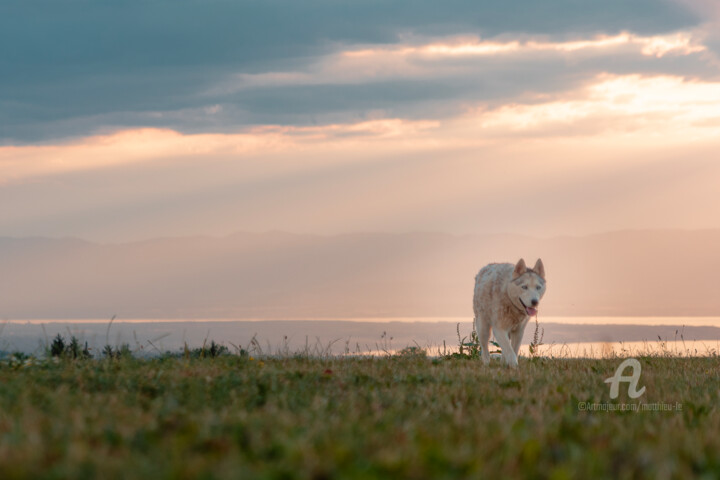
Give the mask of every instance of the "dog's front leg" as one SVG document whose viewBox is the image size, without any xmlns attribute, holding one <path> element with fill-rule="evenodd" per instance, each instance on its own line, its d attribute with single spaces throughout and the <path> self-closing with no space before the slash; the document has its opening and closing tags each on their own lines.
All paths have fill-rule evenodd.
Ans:
<svg viewBox="0 0 720 480">
<path fill-rule="evenodd" d="M 506 365 L 513 367 L 518 367 L 518 361 L 516 352 L 514 350 L 509 337 L 509 331 L 495 327 L 494 331 L 494 335 L 496 339 L 502 350 L 502 356 L 504 361 Z"/>
</svg>

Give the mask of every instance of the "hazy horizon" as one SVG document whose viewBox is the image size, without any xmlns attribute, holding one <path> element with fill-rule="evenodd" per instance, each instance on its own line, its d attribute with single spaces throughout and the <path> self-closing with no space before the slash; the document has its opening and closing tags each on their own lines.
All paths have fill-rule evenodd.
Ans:
<svg viewBox="0 0 720 480">
<path fill-rule="evenodd" d="M 684 232 L 711 233 L 720 232 L 720 227 L 696 228 L 680 228 L 658 227 L 656 228 L 624 228 L 576 234 L 562 233 L 542 235 L 536 235 L 512 231 L 462 233 L 434 230 L 410 230 L 397 232 L 372 230 L 358 231 L 349 231 L 337 233 L 307 233 L 282 229 L 248 230 L 239 228 L 231 230 L 227 233 L 194 233 L 190 231 L 176 235 L 144 236 L 126 240 L 105 241 L 91 236 L 69 235 L 62 236 L 44 235 L 0 235 L 0 238 L 18 240 L 46 239 L 51 240 L 76 240 L 84 242 L 99 244 L 120 244 L 137 243 L 165 239 L 180 239 L 199 238 L 224 239 L 239 235 L 278 235 L 320 237 L 340 237 L 356 235 L 400 236 L 417 235 L 430 235 L 454 237 L 523 237 L 538 240 L 546 240 L 568 238 L 580 238 L 595 237 L 615 234 L 636 233 L 661 233 Z"/>
<path fill-rule="evenodd" d="M 474 275 L 486 263 L 544 259 L 549 289 L 540 308 L 541 316 L 652 317 L 718 317 L 713 278 L 720 264 L 720 230 L 686 231 L 626 231 L 579 237 L 536 238 L 518 235 L 376 234 L 351 234 L 328 236 L 279 233 L 238 233 L 223 237 L 201 236 L 153 239 L 137 242 L 103 244 L 74 239 L 27 238 L 13 239 L 0 236 L 0 260 L 5 268 L 0 281 L 0 318 L 15 319 L 64 318 L 168 318 L 172 319 L 215 318 L 306 318 L 470 317 Z"/>
</svg>

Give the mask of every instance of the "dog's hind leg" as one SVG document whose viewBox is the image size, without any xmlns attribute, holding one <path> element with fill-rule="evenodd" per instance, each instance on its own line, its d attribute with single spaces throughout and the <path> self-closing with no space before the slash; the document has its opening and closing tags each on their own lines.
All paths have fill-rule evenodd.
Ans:
<svg viewBox="0 0 720 480">
<path fill-rule="evenodd" d="M 505 363 L 510 366 L 514 367 L 518 367 L 518 362 L 517 355 L 514 350 L 510 340 L 509 333 L 508 331 L 496 328 L 494 330 L 494 335 L 496 339 L 502 350 L 502 356 Z"/>
<path fill-rule="evenodd" d="M 518 328 L 518 329 L 510 331 L 509 336 L 513 350 L 518 357 L 519 355 L 519 351 L 523 335 L 523 331 Z"/>
<path fill-rule="evenodd" d="M 490 323 L 482 318 L 482 316 L 477 316 L 475 319 L 475 326 L 476 332 L 478 336 L 478 340 L 481 350 L 481 355 L 482 361 L 486 364 L 488 364 L 490 359 L 489 355 L 488 346 L 491 329 Z"/>
</svg>

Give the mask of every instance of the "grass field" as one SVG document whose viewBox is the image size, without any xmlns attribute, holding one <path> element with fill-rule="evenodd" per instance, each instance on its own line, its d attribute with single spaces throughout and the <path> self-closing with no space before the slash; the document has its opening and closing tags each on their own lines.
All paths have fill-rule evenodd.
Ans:
<svg viewBox="0 0 720 480">
<path fill-rule="evenodd" d="M 639 385 L 647 387 L 644 395 L 634 400 L 627 397 L 627 384 L 621 385 L 621 397 L 611 401 L 605 379 L 613 375 L 622 359 L 522 359 L 519 370 L 506 369 L 497 362 L 486 367 L 472 358 L 429 358 L 412 349 L 399 356 L 310 358 L 297 356 L 256 359 L 246 354 L 201 358 L 193 355 L 140 359 L 127 355 L 105 359 L 7 358 L 0 363 L 0 479 L 25 478 L 478 478 L 511 477 L 544 478 L 718 478 L 720 471 L 720 358 L 639 357 L 642 369 Z M 646 404 L 637 411 L 583 411 L 588 402 L 597 409 Z"/>
</svg>

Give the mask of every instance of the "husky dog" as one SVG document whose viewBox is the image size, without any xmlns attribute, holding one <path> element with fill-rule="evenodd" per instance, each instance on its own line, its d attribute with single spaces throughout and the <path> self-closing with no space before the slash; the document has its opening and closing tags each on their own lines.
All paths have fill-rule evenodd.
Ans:
<svg viewBox="0 0 720 480">
<path fill-rule="evenodd" d="M 488 343 L 491 329 L 502 350 L 502 356 L 505 363 L 510 366 L 517 367 L 519 349 L 525 328 L 531 315 L 537 315 L 537 309 L 546 289 L 545 274 L 543 263 L 539 258 L 532 269 L 527 268 L 524 260 L 520 259 L 514 266 L 509 263 L 487 265 L 480 270 L 476 277 L 473 306 L 475 327 L 482 350 L 481 354 L 484 364 L 489 363 Z"/>
</svg>

